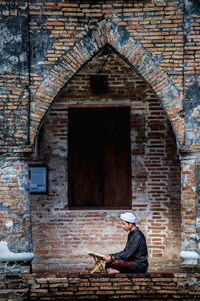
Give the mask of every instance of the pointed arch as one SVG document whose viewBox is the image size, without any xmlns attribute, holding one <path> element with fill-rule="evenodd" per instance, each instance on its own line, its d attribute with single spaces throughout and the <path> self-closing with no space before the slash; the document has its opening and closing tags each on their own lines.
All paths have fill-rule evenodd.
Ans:
<svg viewBox="0 0 200 301">
<path fill-rule="evenodd" d="M 132 37 L 124 26 L 119 26 L 113 23 L 107 22 L 103 22 L 94 30 L 89 32 L 71 48 L 71 50 L 65 53 L 62 57 L 58 59 L 56 64 L 49 74 L 45 77 L 35 93 L 34 100 L 31 104 L 30 113 L 30 141 L 33 144 L 41 122 L 45 114 L 48 110 L 51 104 L 61 90 L 68 82 L 93 56 L 99 52 L 101 48 L 107 44 L 111 45 L 127 62 L 149 85 L 160 101 L 172 125 L 178 144 L 184 143 L 184 121 L 181 116 L 182 108 L 182 99 L 177 88 L 173 83 L 166 71 L 161 67 L 152 54 L 145 49 L 140 42 Z"/>
</svg>

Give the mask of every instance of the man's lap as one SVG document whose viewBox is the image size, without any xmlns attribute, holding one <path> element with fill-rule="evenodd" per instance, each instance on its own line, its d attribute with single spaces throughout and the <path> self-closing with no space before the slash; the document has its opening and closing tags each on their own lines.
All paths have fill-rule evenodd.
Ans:
<svg viewBox="0 0 200 301">
<path fill-rule="evenodd" d="M 111 262 L 107 263 L 106 264 L 105 268 L 106 270 L 110 268 L 118 270 L 122 273 L 140 273 L 145 272 L 147 271 L 141 268 L 137 268 L 133 261 L 127 261 L 120 259 L 115 259 Z"/>
</svg>

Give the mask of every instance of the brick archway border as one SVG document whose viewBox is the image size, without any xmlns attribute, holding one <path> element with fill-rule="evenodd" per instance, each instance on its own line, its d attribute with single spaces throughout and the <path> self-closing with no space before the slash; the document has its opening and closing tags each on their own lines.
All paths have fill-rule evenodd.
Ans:
<svg viewBox="0 0 200 301">
<path fill-rule="evenodd" d="M 180 114 L 183 108 L 182 105 L 182 99 L 176 86 L 175 86 L 165 70 L 155 62 L 154 56 L 142 46 L 139 41 L 132 38 L 124 26 L 119 26 L 113 23 L 107 22 L 103 22 L 94 30 L 89 32 L 71 48 L 72 49 L 58 59 L 56 64 L 47 77 L 43 79 L 34 96 L 30 109 L 30 141 L 33 145 L 39 131 L 40 125 L 43 118 L 50 106 L 61 90 L 76 73 L 94 56 L 99 52 L 101 48 L 107 44 L 111 45 L 125 60 L 149 85 L 160 101 L 172 125 L 178 144 L 182 144 L 184 141 L 184 121 Z"/>
</svg>

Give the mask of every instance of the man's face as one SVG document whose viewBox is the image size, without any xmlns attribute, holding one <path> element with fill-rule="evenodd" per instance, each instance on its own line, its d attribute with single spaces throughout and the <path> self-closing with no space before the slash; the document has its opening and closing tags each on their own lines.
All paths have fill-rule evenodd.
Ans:
<svg viewBox="0 0 200 301">
<path fill-rule="evenodd" d="M 133 224 L 127 222 L 122 220 L 122 225 L 123 229 L 127 232 L 131 230 L 133 225 Z"/>
</svg>

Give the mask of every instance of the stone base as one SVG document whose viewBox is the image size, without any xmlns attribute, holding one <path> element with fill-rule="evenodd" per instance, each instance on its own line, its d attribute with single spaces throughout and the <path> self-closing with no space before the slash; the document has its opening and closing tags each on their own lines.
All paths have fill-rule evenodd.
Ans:
<svg viewBox="0 0 200 301">
<path fill-rule="evenodd" d="M 197 265 L 198 263 L 199 258 L 200 260 L 198 253 L 194 251 L 181 251 L 180 256 L 180 257 L 183 261 L 183 265 Z"/>
</svg>

